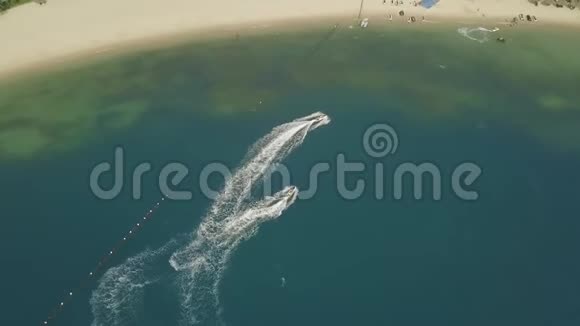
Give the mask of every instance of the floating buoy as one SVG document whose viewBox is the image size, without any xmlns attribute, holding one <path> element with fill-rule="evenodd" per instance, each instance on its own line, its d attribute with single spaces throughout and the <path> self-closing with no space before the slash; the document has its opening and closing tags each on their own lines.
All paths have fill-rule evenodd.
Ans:
<svg viewBox="0 0 580 326">
<path fill-rule="evenodd" d="M 73 293 L 81 289 L 85 288 L 97 273 L 102 271 L 106 266 L 106 264 L 111 258 L 115 253 L 119 252 L 120 247 L 129 239 L 130 235 L 133 235 L 133 230 L 141 230 L 141 223 L 136 223 L 136 227 L 128 231 L 128 235 L 124 236 L 117 244 L 113 249 L 109 251 L 107 255 L 101 258 L 98 262 L 95 269 L 88 273 L 88 277 L 83 280 L 77 290 L 64 292 L 68 294 L 63 302 L 62 300 L 58 305 L 48 317 L 42 323 L 43 325 L 47 325 L 49 321 L 54 319 L 62 312 L 66 302 L 70 301 L 72 299 Z M 154 212 L 160 205 L 160 201 L 154 204 L 154 209 L 149 209 L 148 213 L 143 217 L 143 220 L 148 220 L 147 217 L 151 217 Z M 161 201 L 164 201 L 165 197 L 161 197 Z"/>
</svg>

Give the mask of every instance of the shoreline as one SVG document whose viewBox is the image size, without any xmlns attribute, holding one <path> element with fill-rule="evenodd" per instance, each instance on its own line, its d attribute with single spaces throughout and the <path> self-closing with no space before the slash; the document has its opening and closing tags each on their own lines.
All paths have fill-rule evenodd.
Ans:
<svg viewBox="0 0 580 326">
<path fill-rule="evenodd" d="M 331 26 L 336 23 L 344 23 L 349 21 L 351 17 L 344 16 L 340 17 L 319 17 L 318 22 L 313 22 L 308 18 L 302 18 L 286 20 L 266 21 L 244 24 L 235 24 L 192 29 L 179 31 L 174 33 L 152 36 L 120 41 L 116 40 L 107 45 L 69 53 L 56 57 L 48 58 L 22 66 L 11 69 L 0 70 L 0 83 L 12 78 L 20 79 L 33 74 L 48 73 L 65 69 L 73 65 L 95 62 L 124 55 L 155 50 L 177 46 L 194 42 L 202 42 L 212 40 L 220 41 L 229 38 L 235 39 L 236 34 L 246 37 L 257 36 L 261 34 L 270 35 L 277 33 L 286 33 L 299 32 L 313 28 L 319 28 L 326 25 Z"/>
<path fill-rule="evenodd" d="M 4 40 L 3 59 L 0 63 L 0 81 L 67 66 L 71 63 L 102 59 L 129 52 L 160 48 L 191 41 L 226 37 L 241 33 L 245 35 L 290 31 L 336 23 L 356 25 L 360 0 L 322 0 L 315 4 L 309 4 L 309 0 L 297 0 L 263 6 L 263 0 L 249 0 L 243 4 L 234 2 L 208 5 L 201 0 L 169 0 L 175 3 L 162 4 L 152 0 L 127 0 L 123 2 L 112 0 L 95 1 L 89 0 L 53 0 L 43 6 L 31 3 L 17 7 L 0 17 L 0 39 Z M 462 25 L 473 24 L 511 28 L 521 28 L 521 26 L 508 27 L 510 18 L 520 13 L 538 16 L 539 22 L 522 22 L 522 25 L 580 27 L 580 11 L 542 6 L 537 7 L 524 0 L 505 0 L 501 3 L 482 0 L 441 0 L 432 10 L 413 6 L 413 2 L 407 0 L 405 5 L 394 6 L 388 1 L 384 5 L 381 0 L 366 1 L 360 18 L 369 18 L 372 25 L 407 24 L 406 20 L 411 16 L 417 17 L 417 22 L 409 25 L 452 24 Z M 126 15 L 136 4 L 142 5 L 134 16 Z M 201 8 L 201 12 L 189 15 L 186 9 L 192 12 Z M 401 10 L 405 10 L 405 16 L 401 17 L 396 13 Z M 393 21 L 389 22 L 387 18 L 389 13 L 393 15 Z M 421 16 L 425 16 L 426 22 L 419 22 Z M 109 6 L 101 2 L 112 1 Z M 80 24 L 80 28 L 75 30 L 75 24 Z"/>
</svg>

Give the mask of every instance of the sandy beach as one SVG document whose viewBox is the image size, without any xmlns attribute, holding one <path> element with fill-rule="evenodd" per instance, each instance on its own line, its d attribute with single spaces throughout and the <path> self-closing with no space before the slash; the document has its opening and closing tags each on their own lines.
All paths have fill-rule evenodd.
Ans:
<svg viewBox="0 0 580 326">
<path fill-rule="evenodd" d="M 161 1 L 149 0 L 50 0 L 43 6 L 31 3 L 14 8 L 0 16 L 0 34 L 2 59 L 0 63 L 0 77 L 20 70 L 63 61 L 68 56 L 79 54 L 95 54 L 104 53 L 133 41 L 162 39 L 169 36 L 235 26 L 308 19 L 313 21 L 325 17 L 341 17 L 352 20 L 355 25 L 361 5 L 361 0 L 287 0 L 275 1 L 253 0 L 240 1 L 172 0 Z M 536 16 L 539 20 L 533 24 L 545 24 L 580 25 L 580 10 L 533 5 L 526 0 L 442 0 L 430 10 L 414 5 L 414 1 L 405 0 L 403 4 L 393 5 L 390 0 L 365 0 L 361 17 L 372 17 L 371 23 L 387 23 L 389 14 L 393 16 L 393 22 L 406 22 L 409 17 L 416 16 L 419 22 L 424 15 L 426 22 L 434 23 L 444 21 L 461 24 L 476 20 L 489 25 L 503 24 L 507 27 L 506 21 L 520 14 Z M 405 10 L 405 17 L 398 16 L 401 10 Z"/>
</svg>

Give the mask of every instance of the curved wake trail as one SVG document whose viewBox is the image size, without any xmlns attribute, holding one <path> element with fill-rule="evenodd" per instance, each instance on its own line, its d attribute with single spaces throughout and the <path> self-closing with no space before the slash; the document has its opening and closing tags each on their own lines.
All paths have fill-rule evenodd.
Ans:
<svg viewBox="0 0 580 326">
<path fill-rule="evenodd" d="M 213 216 L 217 218 L 224 215 L 229 215 L 237 213 L 244 200 L 248 198 L 250 192 L 253 186 L 274 164 L 279 162 L 283 159 L 296 148 L 302 144 L 308 132 L 322 125 L 328 124 L 330 120 L 327 116 L 319 112 L 313 114 L 276 127 L 268 134 L 251 146 L 242 165 L 226 183 L 223 190 L 218 196 L 210 209 L 209 216 Z M 309 118 L 316 115 L 322 115 L 322 122 L 311 120 Z"/>
<path fill-rule="evenodd" d="M 462 27 L 457 29 L 458 33 L 471 40 L 476 41 L 480 43 L 483 43 L 489 41 L 489 36 L 490 34 L 498 31 L 500 29 L 496 28 L 492 29 L 488 29 L 483 27 L 471 28 L 466 27 Z"/>
<path fill-rule="evenodd" d="M 94 318 L 92 326 L 120 326 L 135 325 L 139 313 L 139 307 L 143 305 L 145 291 L 146 287 L 160 280 L 167 271 L 163 272 L 165 265 L 161 264 L 179 245 L 179 241 L 174 239 L 157 250 L 146 250 L 130 258 L 120 265 L 109 269 L 100 280 L 97 289 L 93 291 L 90 300 L 91 308 Z"/>
<path fill-rule="evenodd" d="M 195 233 L 194 239 L 189 245 L 173 254 L 169 262 L 175 270 L 183 272 L 179 279 L 182 297 L 183 324 L 206 323 L 215 317 L 219 308 L 218 288 L 228 258 L 242 240 L 253 236 L 262 222 L 278 217 L 295 200 L 270 205 L 271 200 L 277 201 L 287 189 L 275 194 L 273 198 L 253 203 L 245 204 L 255 183 L 275 164 L 282 160 L 302 143 L 309 132 L 330 122 L 328 116 L 318 112 L 313 114 L 276 127 L 268 134 L 259 140 L 250 148 L 242 165 L 225 184 L 224 189 L 217 198 Z"/>
<path fill-rule="evenodd" d="M 276 127 L 268 134 L 251 146 L 241 167 L 235 171 L 232 177 L 226 181 L 223 191 L 219 194 L 195 233 L 195 240 L 187 247 L 173 254 L 170 260 L 171 266 L 177 271 L 186 269 L 195 264 L 195 259 L 198 255 L 196 251 L 199 246 L 196 242 L 202 242 L 211 247 L 219 246 L 224 235 L 230 234 L 224 230 L 224 219 L 232 220 L 241 215 L 240 211 L 244 211 L 249 204 L 244 205 L 244 201 L 248 199 L 253 186 L 275 164 L 279 162 L 302 143 L 309 132 L 318 127 L 329 123 L 330 119 L 322 113 L 318 112 L 313 114 Z"/>
<path fill-rule="evenodd" d="M 220 227 L 220 231 L 209 237 L 198 237 L 183 252 L 181 259 L 187 259 L 187 265 L 176 266 L 173 256 L 170 262 L 172 266 L 182 272 L 178 279 L 182 300 L 182 324 L 187 325 L 199 323 L 210 324 L 222 324 L 218 317 L 219 305 L 218 287 L 228 259 L 240 242 L 255 235 L 261 223 L 279 217 L 287 208 L 293 204 L 295 199 L 287 202 L 281 195 L 286 189 L 275 194 L 273 199 L 263 200 L 252 204 L 250 208 L 238 215 L 228 217 Z"/>
<path fill-rule="evenodd" d="M 269 198 L 251 202 L 249 198 L 254 185 L 264 177 L 265 173 L 303 143 L 309 132 L 331 121 L 324 113 L 317 112 L 313 114 L 278 126 L 254 144 L 248 152 L 241 166 L 226 183 L 194 234 L 190 243 L 174 252 L 169 259 L 170 266 L 178 273 L 174 280 L 180 292 L 182 316 L 181 324 L 186 325 L 201 323 L 205 325 L 220 324 L 218 289 L 227 261 L 240 242 L 255 235 L 261 223 L 277 218 L 294 202 L 297 196 L 297 189 L 290 185 Z M 147 276 L 148 265 L 155 262 L 161 257 L 167 257 L 167 250 L 175 250 L 174 241 L 157 251 L 147 251 L 129 259 L 126 263 L 107 272 L 90 299 L 95 319 L 94 326 L 109 325 L 115 326 L 124 321 L 125 315 L 134 320 L 132 315 L 135 305 L 141 303 L 144 288 L 156 279 Z"/>
</svg>

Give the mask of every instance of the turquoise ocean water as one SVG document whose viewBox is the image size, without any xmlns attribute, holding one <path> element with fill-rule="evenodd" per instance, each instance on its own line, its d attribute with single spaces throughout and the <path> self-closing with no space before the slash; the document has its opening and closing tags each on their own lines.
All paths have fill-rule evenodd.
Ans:
<svg viewBox="0 0 580 326">
<path fill-rule="evenodd" d="M 228 325 L 577 325 L 580 321 L 580 285 L 578 195 L 580 184 L 580 104 L 577 86 L 580 82 L 579 46 L 574 33 L 555 29 L 520 29 L 505 32 L 508 44 L 474 42 L 461 37 L 454 26 L 441 26 L 429 31 L 407 26 L 366 30 L 325 27 L 304 31 L 223 36 L 217 39 L 180 44 L 169 48 L 125 54 L 18 80 L 4 81 L 0 93 L 0 171 L 2 207 L 1 325 L 39 325 L 95 265 L 161 197 L 156 178 L 164 164 L 182 161 L 192 172 L 179 187 L 194 191 L 192 201 L 165 201 L 138 234 L 114 255 L 108 266 L 118 266 L 147 249 L 155 250 L 173 239 L 184 245 L 212 203 L 199 192 L 197 175 L 206 164 L 217 161 L 231 168 L 239 167 L 250 145 L 276 126 L 319 110 L 331 116 L 332 122 L 309 133 L 303 144 L 283 160 L 292 173 L 292 183 L 304 190 L 309 185 L 309 167 L 318 162 L 330 162 L 332 172 L 321 176 L 315 198 L 297 201 L 276 220 L 262 224 L 257 235 L 241 243 L 228 261 L 219 286 L 219 309 L 206 308 Z M 146 264 L 147 274 L 120 291 L 119 298 L 131 298 L 129 288 L 143 286 L 142 296 L 132 304 L 122 300 L 114 311 L 102 310 L 104 316 L 120 316 L 102 325 L 176 325 L 183 320 L 179 294 L 179 282 L 165 255 Z M 124 147 L 127 172 L 142 162 L 151 162 L 153 171 L 144 176 L 142 200 L 133 200 L 128 185 L 114 201 L 99 200 L 90 192 L 89 175 L 93 165 L 112 159 L 116 145 Z M 442 200 L 414 199 L 409 189 L 401 201 L 392 198 L 392 172 L 403 162 L 432 162 L 440 168 L 443 178 Z M 92 325 L 94 318 L 89 299 L 99 284 L 95 279 L 78 291 L 51 323 L 59 325 Z M 367 127 L 384 122 L 396 129 L 400 144 L 395 154 L 376 159 L 366 154 L 361 141 Z M 351 188 L 359 177 L 368 183 L 362 198 L 343 200 L 336 187 L 336 156 L 343 153 L 349 161 L 364 161 L 368 170 L 346 178 Z M 472 187 L 479 192 L 479 200 L 466 202 L 453 195 L 449 177 L 457 164 L 474 161 L 484 172 Z M 375 200 L 373 165 L 384 163 L 385 199 Z M 217 318 L 209 318 L 201 324 L 214 325 Z M 223 182 L 212 178 L 213 186 Z"/>
</svg>

